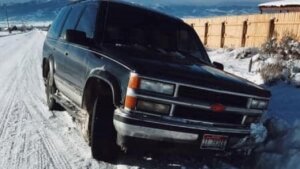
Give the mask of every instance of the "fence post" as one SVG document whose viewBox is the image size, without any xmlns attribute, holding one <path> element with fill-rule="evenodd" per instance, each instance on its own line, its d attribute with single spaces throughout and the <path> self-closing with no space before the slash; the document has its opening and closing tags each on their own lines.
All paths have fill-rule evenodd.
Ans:
<svg viewBox="0 0 300 169">
<path fill-rule="evenodd" d="M 245 20 L 243 23 L 242 37 L 241 46 L 241 47 L 245 47 L 246 43 L 247 36 L 248 24 L 248 20 Z"/>
<path fill-rule="evenodd" d="M 223 23 L 222 21 L 221 32 L 221 38 L 220 47 L 223 48 L 224 47 L 225 39 L 225 22 L 226 24 L 225 20 Z"/>
<path fill-rule="evenodd" d="M 208 37 L 208 25 L 209 27 L 208 22 L 206 22 L 205 25 L 204 39 L 204 45 L 207 45 Z"/>
<path fill-rule="evenodd" d="M 268 40 L 271 40 L 274 34 L 275 26 L 275 18 L 274 18 L 270 20 L 269 29 Z"/>
</svg>

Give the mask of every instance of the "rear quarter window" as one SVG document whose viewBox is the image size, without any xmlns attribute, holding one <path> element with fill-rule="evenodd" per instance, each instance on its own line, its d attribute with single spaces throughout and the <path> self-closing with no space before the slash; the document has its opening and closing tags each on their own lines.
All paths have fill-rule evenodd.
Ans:
<svg viewBox="0 0 300 169">
<path fill-rule="evenodd" d="M 81 31 L 86 33 L 87 38 L 92 39 L 94 38 L 94 36 L 96 25 L 97 14 L 99 9 L 99 4 L 97 3 L 94 3 L 87 5 L 84 11 L 76 28 L 76 30 Z"/>
<path fill-rule="evenodd" d="M 84 6 L 80 5 L 77 5 L 73 6 L 71 11 L 67 18 L 60 35 L 61 39 L 65 39 L 66 30 L 70 29 L 74 30 L 78 22 L 79 18 L 81 15 L 84 8 Z"/>
<path fill-rule="evenodd" d="M 70 10 L 70 8 L 68 7 L 66 7 L 62 9 L 61 10 L 58 15 L 53 22 L 50 28 L 48 33 L 48 37 L 57 39 L 58 38 L 64 22 L 65 22 L 65 20 Z"/>
</svg>

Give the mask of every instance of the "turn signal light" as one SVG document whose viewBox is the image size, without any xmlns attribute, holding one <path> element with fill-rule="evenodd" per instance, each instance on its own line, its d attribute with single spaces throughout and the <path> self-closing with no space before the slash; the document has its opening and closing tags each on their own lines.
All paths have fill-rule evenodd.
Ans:
<svg viewBox="0 0 300 169">
<path fill-rule="evenodd" d="M 137 76 L 139 75 L 133 74 L 132 73 L 129 81 L 128 87 L 132 89 L 138 89 L 140 85 L 140 78 Z"/>
<path fill-rule="evenodd" d="M 125 104 L 125 108 L 131 109 L 135 109 L 137 102 L 137 98 L 132 96 L 126 96 Z"/>
</svg>

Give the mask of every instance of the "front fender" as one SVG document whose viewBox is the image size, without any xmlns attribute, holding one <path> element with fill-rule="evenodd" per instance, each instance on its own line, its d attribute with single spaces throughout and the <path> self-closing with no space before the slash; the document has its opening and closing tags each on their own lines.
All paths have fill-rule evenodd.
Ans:
<svg viewBox="0 0 300 169">
<path fill-rule="evenodd" d="M 109 85 L 112 91 L 113 99 L 115 105 L 117 106 L 121 104 L 121 89 L 119 80 L 113 75 L 110 73 L 104 70 L 100 69 L 93 69 L 90 73 L 85 84 L 84 90 L 84 92 L 87 87 L 89 79 L 94 78 L 95 78 L 99 79 L 103 81 Z"/>
</svg>

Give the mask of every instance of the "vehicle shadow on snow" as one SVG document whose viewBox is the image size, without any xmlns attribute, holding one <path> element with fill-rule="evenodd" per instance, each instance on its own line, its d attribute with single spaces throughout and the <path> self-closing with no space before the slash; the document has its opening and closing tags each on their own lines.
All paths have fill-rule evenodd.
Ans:
<svg viewBox="0 0 300 169">
<path fill-rule="evenodd" d="M 187 149 L 184 151 L 178 151 L 178 147 L 174 147 L 173 149 L 165 149 L 165 146 L 157 146 L 154 148 L 148 147 L 147 149 L 137 148 L 136 146 L 135 150 L 140 150 L 126 154 L 121 154 L 118 161 L 118 168 L 123 165 L 130 168 L 170 168 L 172 169 L 177 168 L 184 169 L 188 168 L 209 169 L 270 169 L 274 168 L 283 169 L 300 169 L 299 160 L 300 162 L 300 121 L 298 121 L 293 125 L 292 125 L 281 119 L 273 117 L 265 121 L 265 125 L 268 129 L 268 134 L 267 138 L 263 143 L 259 144 L 251 155 L 252 156 L 245 157 L 237 155 L 229 156 L 216 156 L 212 154 L 201 152 L 194 150 Z"/>
<path fill-rule="evenodd" d="M 130 152 L 126 154 L 120 154 L 117 163 L 118 167 L 131 168 L 143 168 L 148 169 L 157 168 L 166 169 L 170 168 L 171 169 L 178 169 L 176 168 L 185 169 L 235 169 L 239 169 L 243 168 L 248 169 L 253 169 L 249 162 L 249 156 L 247 159 L 245 158 L 234 156 L 217 156 L 213 154 L 205 152 L 201 152 L 192 150 L 188 151 L 180 151 L 173 149 L 167 149 L 167 150 L 163 147 L 157 147 L 151 150 L 146 149 L 139 149 L 139 151 Z"/>
</svg>

